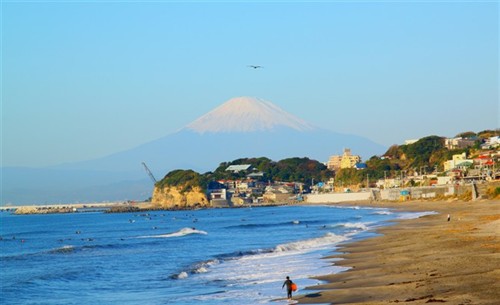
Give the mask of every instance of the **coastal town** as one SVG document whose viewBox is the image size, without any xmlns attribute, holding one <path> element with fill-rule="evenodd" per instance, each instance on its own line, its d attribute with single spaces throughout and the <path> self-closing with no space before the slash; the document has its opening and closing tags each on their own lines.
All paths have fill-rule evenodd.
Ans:
<svg viewBox="0 0 500 305">
<path fill-rule="evenodd" d="M 430 169 L 426 166 L 409 170 L 398 170 L 393 172 L 391 176 L 387 175 L 389 171 L 384 171 L 384 177 L 380 179 L 372 179 L 367 175 L 366 181 L 344 185 L 344 181 L 337 181 L 333 176 L 325 181 L 312 181 L 308 183 L 289 181 L 285 182 L 277 181 L 273 183 L 258 180 L 265 174 L 257 171 L 251 164 L 230 165 L 225 170 L 232 173 L 246 173 L 244 179 L 230 180 L 221 180 L 208 189 L 209 198 L 213 206 L 241 206 L 247 204 L 290 202 L 299 202 L 309 199 L 310 202 L 337 202 L 359 200 L 404 200 L 459 195 L 470 192 L 473 199 L 480 197 L 478 188 L 482 188 L 488 183 L 500 179 L 500 170 L 498 166 L 500 158 L 500 136 L 493 136 L 487 138 L 479 144 L 479 149 L 476 153 L 468 155 L 464 152 L 453 154 L 450 159 L 435 167 Z M 342 155 L 332 155 L 326 163 L 327 168 L 334 173 L 343 170 L 355 170 L 361 173 L 369 168 L 367 163 L 362 162 L 361 157 L 352 153 L 351 149 L 345 148 Z M 443 139 L 445 148 L 450 151 L 457 151 L 468 150 L 477 143 L 478 138 L 467 138 L 458 137 Z M 404 145 L 413 145 L 419 140 L 408 140 Z M 382 155 L 381 159 L 390 158 Z"/>
<path fill-rule="evenodd" d="M 473 133 L 465 133 L 468 137 L 462 135 L 453 138 L 427 137 L 417 140 L 408 140 L 399 147 L 391 147 L 383 156 L 375 156 L 365 161 L 348 147 L 341 154 L 333 155 L 324 163 L 304 158 L 291 158 L 277 162 L 264 158 L 247 158 L 223 163 L 209 176 L 200 175 L 192 171 L 173 171 L 155 185 L 152 198 L 141 203 L 136 201 L 71 205 L 53 205 L 17 208 L 17 213 L 70 213 L 85 210 L 113 208 L 110 211 L 126 211 L 142 209 L 188 209 L 208 207 L 239 207 L 264 205 L 308 203 L 332 203 L 362 201 L 402 201 L 441 198 L 457 198 L 471 200 L 482 198 L 494 198 L 499 195 L 500 183 L 500 136 L 491 131 L 482 133 L 482 138 Z M 440 161 L 417 163 L 411 160 L 410 153 L 394 152 L 415 147 L 419 149 L 438 138 L 441 144 L 425 153 L 429 159 L 431 154 L 437 152 L 444 157 Z M 303 168 L 314 168 L 308 172 Z M 178 177 L 169 179 L 175 173 Z"/>
<path fill-rule="evenodd" d="M 431 136 L 416 140 L 409 140 L 400 146 L 392 146 L 383 156 L 374 156 L 365 162 L 348 148 L 338 155 L 332 155 L 327 162 L 321 163 L 305 158 L 292 158 L 275 162 L 265 158 L 247 158 L 223 163 L 212 173 L 201 175 L 188 171 L 177 171 L 169 173 L 163 180 L 156 184 L 152 200 L 153 204 L 167 208 L 218 207 L 241 207 L 255 205 L 310 203 L 330 203 L 364 201 L 400 201 L 452 197 L 473 200 L 480 198 L 493 198 L 498 196 L 498 181 L 500 174 L 498 166 L 500 141 L 495 131 L 485 131 L 477 134 L 470 132 L 460 134 L 453 138 Z M 204 180 L 205 188 L 191 189 L 187 192 L 185 180 Z M 206 194 L 206 198 L 193 196 L 203 190 Z M 316 168 L 316 171 L 305 172 L 304 168 Z"/>
<path fill-rule="evenodd" d="M 453 305 L 500 305 L 500 108 L 498 54 L 500 0 L 308 1 L 181 1 L 7 0 L 0 3 L 2 38 L 0 196 L 0 305 L 27 304 L 53 305 L 74 304 L 287 305 L 291 304 L 344 305 L 423 305 L 442 303 Z"/>
<path fill-rule="evenodd" d="M 166 212 L 144 212 L 145 210 L 184 209 L 196 209 L 204 207 L 244 207 L 305 204 L 363 209 L 389 209 L 402 212 L 433 212 L 417 219 L 397 220 L 398 225 L 377 229 L 378 236 L 351 243 L 338 245 L 333 255 L 334 265 L 343 268 L 343 272 L 324 275 L 317 277 L 323 282 L 313 287 L 308 287 L 292 298 L 303 304 L 327 303 L 334 300 L 340 304 L 367 304 L 363 300 L 379 300 L 380 304 L 407 302 L 422 304 L 433 302 L 449 302 L 453 304 L 495 304 L 499 290 L 490 288 L 498 285 L 498 202 L 500 191 L 499 171 L 500 143 L 498 135 L 473 142 L 462 138 L 442 139 L 445 150 L 451 154 L 431 170 L 423 165 L 414 169 L 382 170 L 383 178 L 378 178 L 373 170 L 374 163 L 399 164 L 402 156 L 394 157 L 399 148 L 391 148 L 383 156 L 371 158 L 365 162 L 346 147 L 342 154 L 332 156 L 324 164 L 305 158 L 295 158 L 275 162 L 265 158 L 241 159 L 222 164 L 209 177 L 223 176 L 232 178 L 203 180 L 207 183 L 206 191 L 198 187 L 204 176 L 191 171 L 172 171 L 156 184 L 152 200 L 145 202 L 125 202 L 17 208 L 18 214 L 73 213 L 95 211 L 115 213 L 131 212 L 127 223 L 132 225 L 137 221 L 148 224 L 152 221 L 164 221 Z M 197 229 L 201 221 L 193 213 L 210 211 L 187 211 L 184 219 L 197 226 L 159 235 L 146 235 L 137 238 L 165 238 L 208 234 Z M 316 169 L 303 176 L 288 171 L 286 164 L 296 166 L 306 172 L 303 168 Z M 427 137 L 401 145 L 408 149 L 436 139 Z M 302 225 L 300 220 L 292 220 L 287 226 L 309 229 L 308 224 Z M 24 245 L 31 241 L 9 236 L 8 242 Z M 166 199 L 186 204 L 166 207 L 160 203 Z M 368 172 L 367 180 L 359 180 L 353 175 L 345 180 L 346 173 L 358 173 L 361 178 Z M 79 239 L 88 247 L 97 240 L 92 237 Z M 266 175 L 278 167 L 283 169 L 274 172 L 274 180 L 265 181 Z M 59 251 L 70 254 L 74 248 L 63 246 Z M 174 215 L 168 223 L 180 221 Z M 285 176 L 292 177 L 291 181 L 282 181 Z M 160 230 L 155 225 L 150 231 Z M 81 230 L 73 233 L 80 237 Z M 205 202 L 206 206 L 200 206 L 198 202 Z M 312 288 L 320 292 L 309 292 Z M 376 178 L 370 179 L 370 173 Z M 376 213 L 394 213 L 388 211 Z"/>
</svg>

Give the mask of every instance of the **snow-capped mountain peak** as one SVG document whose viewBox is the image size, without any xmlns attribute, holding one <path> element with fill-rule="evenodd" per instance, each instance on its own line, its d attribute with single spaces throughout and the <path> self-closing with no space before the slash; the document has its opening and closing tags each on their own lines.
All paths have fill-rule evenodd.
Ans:
<svg viewBox="0 0 500 305">
<path fill-rule="evenodd" d="M 268 131 L 281 127 L 289 128 L 300 131 L 307 131 L 315 129 L 313 126 L 301 119 L 283 110 L 277 106 L 267 101 L 258 98 L 250 97 L 237 97 L 229 100 L 223 104 L 187 125 L 186 129 L 194 131 L 198 133 L 241 132 Z"/>
</svg>

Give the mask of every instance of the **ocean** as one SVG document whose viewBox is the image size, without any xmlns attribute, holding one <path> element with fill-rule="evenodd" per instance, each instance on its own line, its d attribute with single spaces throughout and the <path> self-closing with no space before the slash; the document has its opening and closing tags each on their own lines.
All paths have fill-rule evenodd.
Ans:
<svg viewBox="0 0 500 305">
<path fill-rule="evenodd" d="M 289 206 L 228 209 L 207 209 L 192 211 L 160 211 L 137 213 L 107 214 L 101 212 L 37 215 L 13 215 L 7 212 L 0 213 L 1 285 L 0 304 L 7 304 L 209 304 L 286 304 L 286 292 L 281 286 L 287 275 L 300 287 L 298 293 L 309 293 L 315 290 L 302 290 L 307 286 L 314 286 L 320 283 L 312 276 L 342 272 L 345 268 L 334 265 L 334 260 L 324 258 L 334 253 L 338 244 L 375 235 L 372 229 L 389 224 L 392 219 L 420 217 L 423 213 L 401 213 L 382 208 L 324 206 Z"/>
</svg>

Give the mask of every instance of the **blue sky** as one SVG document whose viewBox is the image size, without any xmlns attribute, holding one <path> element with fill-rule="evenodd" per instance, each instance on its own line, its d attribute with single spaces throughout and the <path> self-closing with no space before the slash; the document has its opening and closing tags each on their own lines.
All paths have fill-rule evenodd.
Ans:
<svg viewBox="0 0 500 305">
<path fill-rule="evenodd" d="M 384 1 L 250 2 L 92 1 L 3 1 L 1 5 L 2 25 L 2 166 L 43 166 L 95 158 L 131 148 L 174 132 L 231 98 L 238 96 L 255 96 L 269 101 L 317 126 L 338 132 L 362 135 L 386 146 L 429 135 L 453 136 L 460 132 L 499 128 L 499 9 L 497 1 Z M 264 69 L 255 70 L 248 68 L 250 64 L 264 65 Z"/>
</svg>

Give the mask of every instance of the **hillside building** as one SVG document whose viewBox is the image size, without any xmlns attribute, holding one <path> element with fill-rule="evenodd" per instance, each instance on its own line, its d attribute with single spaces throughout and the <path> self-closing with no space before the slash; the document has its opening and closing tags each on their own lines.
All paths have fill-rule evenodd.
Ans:
<svg viewBox="0 0 500 305">
<path fill-rule="evenodd" d="M 469 147 L 474 145 L 475 143 L 475 139 L 471 139 L 459 137 L 455 138 L 449 138 L 445 139 L 445 143 L 444 144 L 446 148 L 450 150 L 455 149 L 461 149 Z"/>
<path fill-rule="evenodd" d="M 466 158 L 466 153 L 464 152 L 465 153 L 453 155 L 452 160 L 445 161 L 444 164 L 444 172 L 448 171 L 462 167 L 473 163 L 473 160 L 470 160 Z"/>
<path fill-rule="evenodd" d="M 419 139 L 407 139 L 409 140 L 405 140 L 404 145 L 410 145 L 415 143 L 419 141 Z"/>
<path fill-rule="evenodd" d="M 332 170 L 336 170 L 346 168 L 354 168 L 356 164 L 361 162 L 361 157 L 358 155 L 352 155 L 351 150 L 352 149 L 346 148 L 345 147 L 343 154 L 344 155 L 334 155 L 330 157 L 328 162 L 327 165 L 328 169 Z"/>
<path fill-rule="evenodd" d="M 251 164 L 243 164 L 239 165 L 231 165 L 226 168 L 226 171 L 230 171 L 234 173 L 237 173 L 241 171 L 247 171 L 251 170 L 252 166 Z"/>
<path fill-rule="evenodd" d="M 495 149 L 500 147 L 500 136 L 495 136 L 487 139 L 485 141 L 481 146 L 482 149 Z"/>
</svg>

